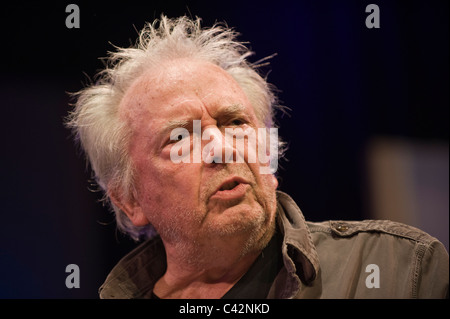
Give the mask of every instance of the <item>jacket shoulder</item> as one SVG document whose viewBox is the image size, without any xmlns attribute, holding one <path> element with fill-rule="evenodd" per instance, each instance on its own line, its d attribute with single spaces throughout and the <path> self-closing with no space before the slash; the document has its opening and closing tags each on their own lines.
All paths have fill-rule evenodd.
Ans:
<svg viewBox="0 0 450 319">
<path fill-rule="evenodd" d="M 385 220 L 374 220 L 352 221 L 333 220 L 322 222 L 307 222 L 314 243 L 319 255 L 323 288 L 325 287 L 322 297 L 341 298 L 444 298 L 448 295 L 448 254 L 443 244 L 436 238 L 417 228 L 397 222 Z M 370 289 L 367 283 L 368 273 L 368 268 L 375 265 L 379 272 L 380 289 Z"/>
<path fill-rule="evenodd" d="M 425 245 L 429 245 L 434 242 L 438 241 L 436 238 L 421 230 L 415 227 L 398 222 L 387 220 L 368 220 L 356 221 L 334 220 L 319 222 L 306 222 L 312 234 L 318 232 L 327 233 L 336 237 L 351 237 L 356 235 L 359 233 L 382 233 L 411 240 Z"/>
<path fill-rule="evenodd" d="M 164 273 L 166 266 L 164 246 L 159 236 L 141 243 L 135 248 L 121 259 L 111 271 L 108 275 L 105 281 L 99 289 L 99 294 L 101 299 L 116 299 L 141 298 L 150 292 L 156 280 Z"/>
</svg>

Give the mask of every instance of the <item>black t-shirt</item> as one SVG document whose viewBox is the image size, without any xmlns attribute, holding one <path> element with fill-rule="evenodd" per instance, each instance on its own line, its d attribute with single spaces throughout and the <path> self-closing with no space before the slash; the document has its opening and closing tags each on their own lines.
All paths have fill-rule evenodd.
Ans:
<svg viewBox="0 0 450 319">
<path fill-rule="evenodd" d="M 269 243 L 246 273 L 221 299 L 262 299 L 266 298 L 275 278 L 281 269 L 283 261 L 281 252 L 282 238 L 281 234 L 277 231 Z"/>
</svg>

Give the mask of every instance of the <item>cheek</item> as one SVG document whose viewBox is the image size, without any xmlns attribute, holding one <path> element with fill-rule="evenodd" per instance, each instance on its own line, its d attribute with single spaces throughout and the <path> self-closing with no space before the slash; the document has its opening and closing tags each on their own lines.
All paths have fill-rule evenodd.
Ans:
<svg viewBox="0 0 450 319">
<path fill-rule="evenodd" d="M 154 208 L 158 207 L 160 209 L 165 207 L 169 201 L 184 202 L 187 206 L 192 200 L 192 198 L 198 198 L 199 186 L 199 180 L 198 176 L 200 176 L 199 165 L 190 163 L 186 164 L 175 164 L 169 161 L 155 159 L 150 165 L 141 165 L 137 173 L 139 176 L 138 186 L 140 199 L 146 201 L 146 206 L 150 206 Z"/>
<path fill-rule="evenodd" d="M 156 193 L 154 198 L 151 200 L 158 206 L 162 205 L 163 201 L 163 196 L 161 194 L 157 193 Z"/>
<path fill-rule="evenodd" d="M 159 190 L 161 189 L 158 186 L 159 183 L 153 178 L 148 178 L 145 176 L 140 175 L 140 180 L 137 184 L 138 199 L 141 205 L 145 208 L 149 206 L 158 206 L 162 204 L 163 198 L 162 194 Z"/>
<path fill-rule="evenodd" d="M 276 180 L 274 176 L 270 174 L 262 174 L 261 177 L 261 183 L 263 187 L 265 193 L 270 194 L 275 193 L 276 187 L 277 189 L 277 184 Z"/>
<path fill-rule="evenodd" d="M 274 176 L 270 174 L 262 174 L 256 176 L 257 184 L 258 182 L 258 187 L 257 191 L 259 198 L 260 196 L 261 203 L 264 207 L 272 209 L 273 203 L 276 203 L 276 190 L 277 184 L 276 180 Z"/>
</svg>

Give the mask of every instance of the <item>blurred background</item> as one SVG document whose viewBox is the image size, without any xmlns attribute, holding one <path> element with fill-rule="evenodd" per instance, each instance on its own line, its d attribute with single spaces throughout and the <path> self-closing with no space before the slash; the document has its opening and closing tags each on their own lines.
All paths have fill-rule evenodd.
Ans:
<svg viewBox="0 0 450 319">
<path fill-rule="evenodd" d="M 136 41 L 137 31 L 162 13 L 172 17 L 185 15 L 202 17 L 205 27 L 224 20 L 242 34 L 239 40 L 251 42 L 254 61 L 276 53 L 269 66 L 264 69 L 270 82 L 278 88 L 281 103 L 291 109 L 289 115 L 279 116 L 280 135 L 289 142 L 289 149 L 279 171 L 280 189 L 290 194 L 301 208 L 307 220 L 356 219 L 376 218 L 397 220 L 423 229 L 443 242 L 448 250 L 449 210 L 449 14 L 448 1 L 383 1 L 379 0 L 319 1 L 167 1 L 152 0 L 144 3 L 100 1 L 88 2 L 4 2 L 0 9 L 1 50 L 0 87 L 1 118 L 0 133 L 0 214 L 0 298 L 97 298 L 97 290 L 114 264 L 137 244 L 116 232 L 113 217 L 99 201 L 102 195 L 93 190 L 83 156 L 73 143 L 69 131 L 63 127 L 63 119 L 70 109 L 68 92 L 79 91 L 103 66 L 101 59 L 116 45 L 128 47 Z M 372 2 L 380 7 L 380 29 L 367 29 L 365 7 Z M 65 285 L 67 264 L 77 264 L 80 269 L 80 288 L 68 289 Z M 76 3 L 80 10 L 80 28 L 67 29 L 65 6 Z"/>
</svg>

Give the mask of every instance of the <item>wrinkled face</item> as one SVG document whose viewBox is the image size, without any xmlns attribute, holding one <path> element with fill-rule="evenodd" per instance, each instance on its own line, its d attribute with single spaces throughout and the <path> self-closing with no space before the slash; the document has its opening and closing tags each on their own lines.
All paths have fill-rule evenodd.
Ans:
<svg viewBox="0 0 450 319">
<path fill-rule="evenodd" d="M 205 243 L 248 237 L 249 246 L 268 240 L 273 231 L 276 207 L 276 178 L 270 174 L 260 174 L 260 161 L 249 163 L 244 152 L 244 163 L 207 163 L 203 160 L 195 164 L 193 148 L 195 141 L 203 146 L 209 142 L 196 135 L 193 126 L 193 120 L 200 120 L 201 132 L 213 128 L 214 139 L 224 137 L 225 128 L 254 128 L 263 127 L 256 117 L 253 108 L 242 89 L 230 75 L 220 68 L 210 63 L 183 59 L 168 62 L 137 79 L 127 92 L 120 106 L 120 116 L 130 124 L 133 132 L 129 150 L 136 172 L 136 192 L 132 201 L 120 205 L 135 225 L 152 224 L 166 243 L 188 242 Z M 190 161 L 175 163 L 171 157 L 171 149 L 184 137 L 190 148 Z M 170 137 L 172 131 L 180 125 L 188 131 L 190 136 L 180 136 L 172 141 Z M 223 143 L 221 147 L 226 148 L 229 144 Z"/>
</svg>

